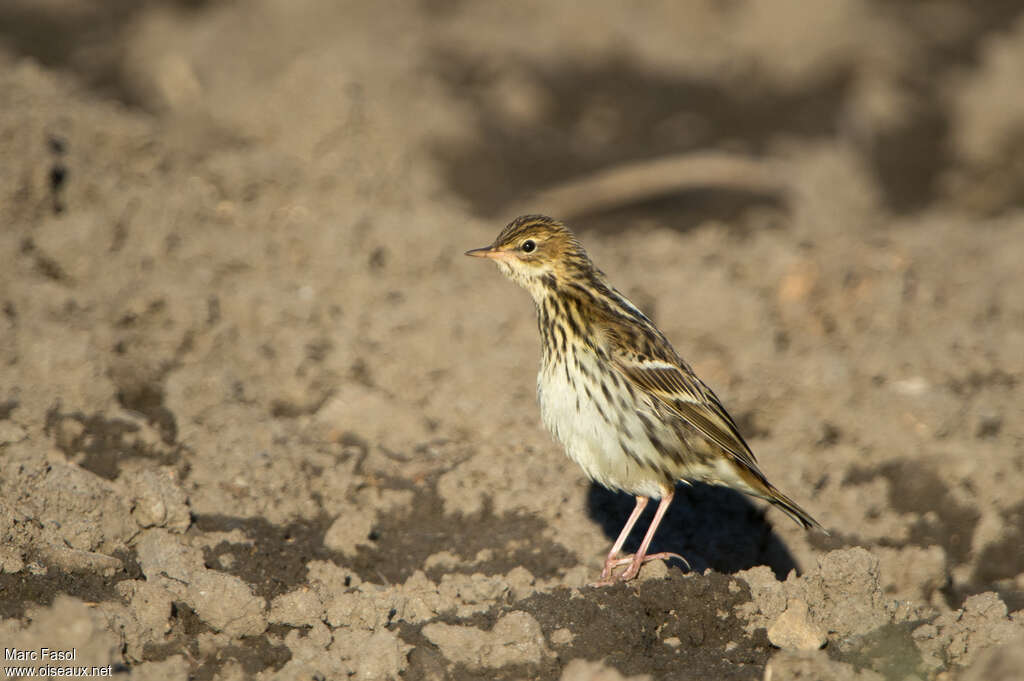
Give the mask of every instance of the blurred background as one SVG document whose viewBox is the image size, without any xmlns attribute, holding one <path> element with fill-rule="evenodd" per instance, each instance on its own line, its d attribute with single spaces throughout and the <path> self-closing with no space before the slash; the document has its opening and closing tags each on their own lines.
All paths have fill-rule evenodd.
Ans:
<svg viewBox="0 0 1024 681">
<path fill-rule="evenodd" d="M 543 212 L 568 221 L 615 284 L 648 312 L 735 415 L 769 477 L 828 527 L 832 537 L 804 534 L 781 516 L 730 494 L 696 487 L 679 497 L 658 549 L 684 553 L 697 568 L 808 570 L 829 550 L 862 546 L 879 562 L 884 595 L 949 614 L 975 594 L 994 590 L 1009 613 L 1024 607 L 1024 267 L 1024 11 L 1019 2 L 784 0 L 481 3 L 458 0 L 346 3 L 317 0 L 4 0 L 0 5 L 0 442 L 9 534 L 3 615 L 14 618 L 62 593 L 89 600 L 113 599 L 116 583 L 146 574 L 142 537 L 155 527 L 205 551 L 206 568 L 239 577 L 265 603 L 310 580 L 310 560 L 332 561 L 371 583 L 398 583 L 422 568 L 436 580 L 444 570 L 502 575 L 517 565 L 552 583 L 581 583 L 594 572 L 631 503 L 591 487 L 542 430 L 533 394 L 539 342 L 526 294 L 462 252 L 488 243 L 517 213 Z M 195 638 L 180 603 L 168 631 L 140 634 L 124 659 L 157 663 Z M 87 575 L 60 581 L 28 570 L 31 556 L 44 554 Z M 282 668 L 284 632 L 271 633 L 250 672 Z M 230 635 L 183 666 L 219 672 Z M 177 514 L 126 522 L 154 493 Z M 48 547 L 118 557 L 113 574 Z M 947 651 L 924 675 L 972 660 Z"/>
<path fill-rule="evenodd" d="M 715 149 L 762 156 L 791 146 L 841 142 L 874 179 L 882 206 L 898 214 L 916 213 L 938 202 L 992 215 L 1020 203 L 1019 172 L 1015 172 L 1020 114 L 1017 2 L 993 2 L 977 8 L 961 2 L 888 3 L 832 1 L 810 8 L 799 2 L 645 3 L 640 7 L 601 5 L 584 15 L 567 3 L 525 3 L 513 8 L 442 0 L 380 5 L 373 9 L 300 0 L 296 3 L 181 1 L 8 0 L 0 10 L 0 39 L 9 56 L 30 58 L 44 68 L 63 73 L 96 96 L 167 119 L 195 118 L 224 132 L 268 142 L 305 137 L 297 153 L 327 153 L 326 122 L 310 121 L 300 130 L 272 130 L 268 119 L 285 120 L 288 114 L 338 119 L 361 96 L 376 101 L 377 86 L 397 97 L 443 99 L 451 110 L 438 121 L 421 121 L 435 136 L 410 153 L 429 151 L 449 188 L 480 214 L 499 212 L 509 201 L 604 167 L 683 151 Z M 417 89 L 394 92 L 398 73 L 418 81 Z M 329 62 L 335 66 L 306 84 L 312 64 Z M 361 76 L 368 67 L 381 69 L 372 86 Z M 687 205 L 660 205 L 663 220 Z M 415 121 L 411 108 L 392 115 Z M 688 197 L 707 210 L 708 197 Z"/>
</svg>

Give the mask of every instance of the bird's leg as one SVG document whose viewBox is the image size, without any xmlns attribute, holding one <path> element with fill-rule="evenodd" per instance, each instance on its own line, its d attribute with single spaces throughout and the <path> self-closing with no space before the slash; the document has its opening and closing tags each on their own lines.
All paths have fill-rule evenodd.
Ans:
<svg viewBox="0 0 1024 681">
<path fill-rule="evenodd" d="M 623 564 L 617 560 L 617 557 L 637 520 L 638 520 L 649 500 L 649 497 L 637 496 L 635 506 L 632 512 L 607 556 L 601 576 L 601 582 L 606 582 L 610 577 L 615 566 Z"/>
<path fill-rule="evenodd" d="M 636 577 L 642 564 L 650 560 L 676 557 L 686 563 L 685 559 L 674 553 L 663 553 L 647 555 L 647 551 L 658 527 L 674 496 L 674 491 L 669 490 L 662 498 L 640 547 L 630 562 L 629 566 L 619 578 L 623 581 L 627 581 Z"/>
<path fill-rule="evenodd" d="M 668 491 L 663 496 L 656 514 L 648 530 L 640 550 L 637 554 L 623 557 L 618 556 L 632 529 L 648 503 L 650 498 L 637 496 L 634 509 L 607 556 L 600 580 L 591 586 L 605 586 L 613 584 L 612 574 L 614 569 L 622 565 L 632 565 L 620 578 L 624 581 L 634 578 L 639 570 L 640 565 L 652 560 L 667 560 L 671 558 L 676 558 L 685 564 L 689 570 L 689 563 L 679 554 L 668 552 L 647 555 L 647 550 L 652 540 L 653 536 L 673 497 L 673 492 Z"/>
</svg>

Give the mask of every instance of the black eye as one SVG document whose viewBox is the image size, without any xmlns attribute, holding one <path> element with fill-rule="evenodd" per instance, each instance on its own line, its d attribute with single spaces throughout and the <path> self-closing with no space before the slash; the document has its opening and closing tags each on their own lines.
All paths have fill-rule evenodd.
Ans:
<svg viewBox="0 0 1024 681">
<path fill-rule="evenodd" d="M 536 247 L 536 243 L 532 240 L 525 240 L 521 246 L 521 250 L 525 253 L 530 253 L 534 251 Z"/>
</svg>

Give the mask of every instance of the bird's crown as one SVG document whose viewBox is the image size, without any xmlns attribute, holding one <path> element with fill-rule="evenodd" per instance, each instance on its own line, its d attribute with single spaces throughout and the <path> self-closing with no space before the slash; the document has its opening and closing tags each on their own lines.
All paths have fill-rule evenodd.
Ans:
<svg viewBox="0 0 1024 681">
<path fill-rule="evenodd" d="M 493 245 L 500 248 L 516 247 L 521 240 L 528 238 L 556 238 L 562 236 L 570 238 L 574 238 L 569 229 L 562 223 L 550 217 L 543 215 L 522 215 L 511 222 L 500 232 Z"/>
<path fill-rule="evenodd" d="M 556 261 L 575 256 L 586 257 L 584 249 L 571 230 L 559 221 L 544 215 L 524 215 L 515 219 L 506 226 L 494 241 L 492 248 L 503 250 L 519 250 L 526 255 L 534 254 L 537 259 L 552 260 Z M 533 246 L 526 244 L 527 241 L 533 242 Z"/>
</svg>

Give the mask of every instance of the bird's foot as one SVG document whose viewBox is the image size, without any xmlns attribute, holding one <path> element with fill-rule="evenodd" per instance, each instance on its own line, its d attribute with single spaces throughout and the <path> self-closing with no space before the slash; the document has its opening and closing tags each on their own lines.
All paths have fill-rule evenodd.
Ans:
<svg viewBox="0 0 1024 681">
<path fill-rule="evenodd" d="M 668 560 L 673 558 L 682 562 L 688 570 L 692 569 L 687 560 L 679 554 L 670 552 L 661 552 L 641 556 L 631 555 L 620 557 L 609 556 L 606 560 L 600 579 L 596 582 L 592 583 L 591 586 L 608 586 L 620 581 L 624 582 L 635 578 L 643 564 L 654 560 Z M 613 576 L 614 569 L 623 565 L 628 565 L 627 569 L 617 577 Z"/>
</svg>

